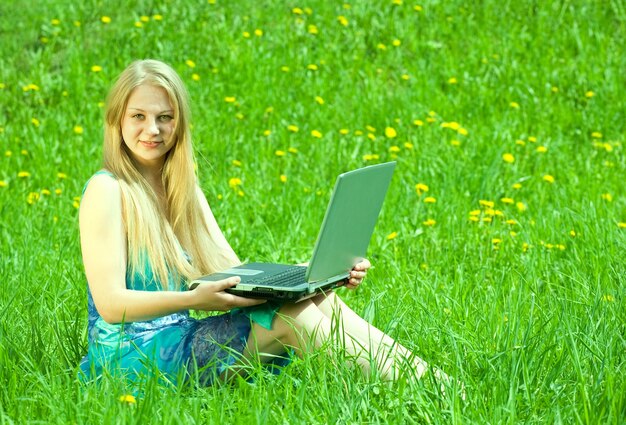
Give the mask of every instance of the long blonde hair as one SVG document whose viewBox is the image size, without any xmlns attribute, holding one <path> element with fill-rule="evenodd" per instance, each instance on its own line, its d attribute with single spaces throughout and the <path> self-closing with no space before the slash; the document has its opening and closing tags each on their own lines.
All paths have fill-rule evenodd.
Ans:
<svg viewBox="0 0 626 425">
<path fill-rule="evenodd" d="M 211 236 L 197 194 L 197 179 L 189 125 L 190 113 L 188 92 L 178 74 L 169 66 L 162 62 L 154 60 L 142 60 L 131 63 L 120 75 L 110 90 L 106 105 L 103 156 L 103 167 L 115 175 L 121 187 L 124 224 L 127 236 L 127 246 L 129 270 L 132 277 L 137 273 L 145 277 L 148 269 L 165 290 L 179 284 L 181 277 L 188 280 L 204 274 L 230 267 L 236 260 L 220 252 L 215 241 Z M 136 168 L 122 139 L 121 124 L 130 95 L 136 87 L 146 84 L 161 87 L 166 91 L 174 111 L 175 127 L 172 136 L 173 145 L 166 157 L 162 172 L 162 180 L 166 195 L 167 209 L 161 208 L 155 192 L 147 181 Z"/>
</svg>

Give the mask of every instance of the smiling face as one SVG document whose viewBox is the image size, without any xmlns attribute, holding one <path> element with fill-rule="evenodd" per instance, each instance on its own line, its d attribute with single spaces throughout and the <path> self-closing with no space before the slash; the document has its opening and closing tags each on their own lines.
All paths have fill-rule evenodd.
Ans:
<svg viewBox="0 0 626 425">
<path fill-rule="evenodd" d="M 132 158 L 140 168 L 159 168 L 163 165 L 166 155 L 175 143 L 172 139 L 175 127 L 175 112 L 170 102 L 167 92 L 161 87 L 144 84 L 136 87 L 132 92 L 128 100 L 126 109 L 122 118 L 121 129 L 124 144 L 126 145 Z"/>
</svg>

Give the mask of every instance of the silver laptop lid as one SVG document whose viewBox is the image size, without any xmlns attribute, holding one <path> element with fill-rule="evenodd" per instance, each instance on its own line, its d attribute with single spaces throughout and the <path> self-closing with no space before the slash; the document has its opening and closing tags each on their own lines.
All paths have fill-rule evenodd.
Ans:
<svg viewBox="0 0 626 425">
<path fill-rule="evenodd" d="M 308 282 L 313 282 L 330 278 L 350 271 L 354 265 L 364 258 L 380 211 L 395 168 L 396 162 L 389 162 L 370 166 L 344 173 L 338 176 L 313 252 L 307 271 L 306 277 Z"/>
</svg>

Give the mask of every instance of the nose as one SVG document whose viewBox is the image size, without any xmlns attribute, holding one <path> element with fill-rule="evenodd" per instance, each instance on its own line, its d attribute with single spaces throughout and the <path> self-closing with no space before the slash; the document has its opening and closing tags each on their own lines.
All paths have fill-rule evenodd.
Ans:
<svg viewBox="0 0 626 425">
<path fill-rule="evenodd" d="M 152 119 L 148 119 L 146 123 L 146 131 L 149 135 L 154 136 L 159 134 L 160 130 L 157 122 L 154 118 Z"/>
</svg>

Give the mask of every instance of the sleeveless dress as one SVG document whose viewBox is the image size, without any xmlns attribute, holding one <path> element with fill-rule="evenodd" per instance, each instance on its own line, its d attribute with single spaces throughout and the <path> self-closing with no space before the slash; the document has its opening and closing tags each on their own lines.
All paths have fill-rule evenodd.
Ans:
<svg viewBox="0 0 626 425">
<path fill-rule="evenodd" d="M 187 310 L 150 320 L 112 324 L 105 322 L 96 309 L 88 284 L 88 352 L 81 361 L 79 377 L 83 382 L 97 380 L 104 374 L 120 377 L 135 381 L 144 377 L 157 375 L 166 382 L 176 383 L 195 375 L 201 385 L 210 385 L 213 380 L 241 357 L 251 330 L 251 323 L 255 322 L 269 330 L 279 305 L 268 303 L 249 308 L 235 309 L 223 314 L 200 319 L 192 318 Z M 133 290 L 159 291 L 161 287 L 146 261 L 143 273 L 132 275 L 128 267 L 126 275 L 126 288 Z M 272 373 L 279 373 L 281 367 L 289 363 L 288 355 L 276 357 L 269 365 Z M 184 282 L 172 282 L 170 277 L 169 287 L 186 289 Z M 94 174 L 106 174 L 115 178 L 111 173 L 102 170 Z"/>
</svg>

